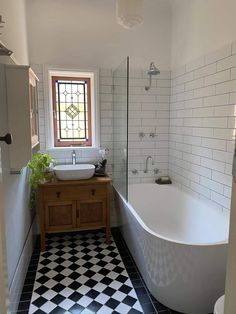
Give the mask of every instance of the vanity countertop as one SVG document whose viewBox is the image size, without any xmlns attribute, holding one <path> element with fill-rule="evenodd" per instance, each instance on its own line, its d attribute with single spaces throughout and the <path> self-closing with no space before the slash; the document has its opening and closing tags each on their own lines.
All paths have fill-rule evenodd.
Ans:
<svg viewBox="0 0 236 314">
<path fill-rule="evenodd" d="M 105 177 L 92 177 L 91 179 L 81 180 L 71 180 L 65 181 L 67 180 L 60 180 L 62 181 L 55 179 L 54 181 L 45 183 L 38 186 L 43 187 L 49 187 L 58 186 L 79 185 L 83 185 L 100 184 L 109 183 L 113 180 L 108 176 Z"/>
</svg>

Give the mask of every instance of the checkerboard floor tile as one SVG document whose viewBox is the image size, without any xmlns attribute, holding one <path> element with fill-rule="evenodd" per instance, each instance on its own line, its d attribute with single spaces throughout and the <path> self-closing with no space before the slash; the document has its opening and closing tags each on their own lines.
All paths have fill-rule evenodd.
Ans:
<svg viewBox="0 0 236 314">
<path fill-rule="evenodd" d="M 29 314 L 49 314 L 90 314 L 94 313 L 101 314 L 117 313 L 126 314 L 144 313 L 134 288 L 126 270 L 116 245 L 113 240 L 110 245 L 105 244 L 104 232 L 90 233 L 83 234 L 73 234 L 51 236 L 48 241 L 48 250 L 40 254 L 36 276 L 31 300 L 29 310 Z"/>
</svg>

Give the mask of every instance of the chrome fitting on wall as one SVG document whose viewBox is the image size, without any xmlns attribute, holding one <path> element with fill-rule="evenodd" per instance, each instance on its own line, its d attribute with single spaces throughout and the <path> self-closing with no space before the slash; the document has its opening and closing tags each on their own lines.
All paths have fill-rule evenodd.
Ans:
<svg viewBox="0 0 236 314">
<path fill-rule="evenodd" d="M 149 137 L 151 138 L 155 138 L 153 137 L 159 136 L 154 132 L 150 132 Z"/>
<path fill-rule="evenodd" d="M 158 168 L 154 168 L 153 171 L 156 176 L 159 172 L 159 169 Z"/>
<path fill-rule="evenodd" d="M 137 173 L 138 175 L 138 170 L 137 169 L 133 169 L 131 170 L 132 174 L 136 175 Z"/>
<path fill-rule="evenodd" d="M 141 139 L 145 137 L 145 133 L 143 132 L 139 132 L 139 138 Z"/>
<path fill-rule="evenodd" d="M 152 161 L 152 165 L 154 165 L 154 161 L 152 157 L 153 156 L 149 156 L 146 158 L 145 165 L 144 173 L 148 173 L 148 161 L 151 160 Z"/>
</svg>

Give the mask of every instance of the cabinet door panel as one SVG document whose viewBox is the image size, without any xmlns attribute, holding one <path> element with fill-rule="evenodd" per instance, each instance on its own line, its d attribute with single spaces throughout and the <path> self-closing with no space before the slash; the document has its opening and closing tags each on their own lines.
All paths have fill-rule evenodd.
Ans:
<svg viewBox="0 0 236 314">
<path fill-rule="evenodd" d="M 72 229 L 76 227 L 76 202 L 74 201 L 62 201 L 60 202 L 49 202 L 45 204 L 46 214 L 46 230 L 49 231 L 60 231 Z"/>
<path fill-rule="evenodd" d="M 91 228 L 96 226 L 100 227 L 101 226 L 105 226 L 106 222 L 106 204 L 105 200 L 90 200 L 86 201 L 81 201 L 77 203 L 77 205 L 79 212 L 79 217 L 77 217 L 77 225 L 81 227 L 81 228 L 86 227 L 91 227 Z"/>
<path fill-rule="evenodd" d="M 37 85 L 37 81 L 33 81 L 33 84 L 30 80 L 29 89 L 30 87 L 30 110 L 31 128 L 32 146 L 32 147 L 36 146 L 39 142 L 39 135 L 38 116 L 38 105 L 37 101 L 38 97 Z"/>
</svg>

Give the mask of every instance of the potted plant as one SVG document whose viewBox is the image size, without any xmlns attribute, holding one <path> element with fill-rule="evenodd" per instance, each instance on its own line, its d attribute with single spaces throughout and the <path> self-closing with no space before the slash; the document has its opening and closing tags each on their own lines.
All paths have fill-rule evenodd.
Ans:
<svg viewBox="0 0 236 314">
<path fill-rule="evenodd" d="M 33 209 L 35 208 L 36 195 L 36 191 L 38 187 L 39 184 L 43 184 L 43 183 L 51 181 L 53 177 L 53 173 L 49 171 L 48 172 L 49 166 L 53 163 L 53 159 L 49 154 L 39 152 L 34 155 L 27 165 L 27 166 L 31 171 L 30 175 L 29 180 L 31 187 L 30 204 L 30 208 Z"/>
</svg>

